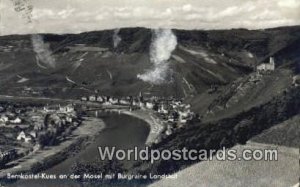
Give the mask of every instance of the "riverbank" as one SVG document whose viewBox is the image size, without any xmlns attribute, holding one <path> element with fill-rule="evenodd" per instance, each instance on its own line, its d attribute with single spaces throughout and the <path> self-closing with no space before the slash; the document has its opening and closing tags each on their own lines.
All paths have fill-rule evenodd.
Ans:
<svg viewBox="0 0 300 187">
<path fill-rule="evenodd" d="M 150 132 L 148 136 L 146 141 L 146 145 L 150 145 L 156 142 L 164 129 L 164 125 L 162 121 L 156 117 L 155 116 L 153 112 L 149 110 L 137 110 L 133 111 L 123 110 L 118 110 L 122 113 L 127 115 L 132 116 L 145 121 L 149 126 L 150 128 Z"/>
<path fill-rule="evenodd" d="M 68 157 L 70 152 L 74 151 L 82 145 L 91 141 L 92 141 L 95 136 L 104 129 L 106 125 L 101 119 L 97 118 L 92 118 L 90 117 L 85 119 L 82 123 L 77 129 L 73 131 L 72 135 L 69 136 L 66 141 L 63 142 L 56 146 L 46 147 L 45 149 L 30 153 L 30 154 L 15 161 L 10 163 L 12 165 L 16 165 L 16 166 L 0 171 L 0 180 L 5 179 L 8 173 L 13 174 L 37 172 L 48 168 L 60 162 Z"/>
</svg>

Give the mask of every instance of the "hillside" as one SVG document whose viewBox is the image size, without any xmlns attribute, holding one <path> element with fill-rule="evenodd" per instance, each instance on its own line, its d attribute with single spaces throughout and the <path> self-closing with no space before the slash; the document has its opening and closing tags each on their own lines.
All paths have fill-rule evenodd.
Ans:
<svg viewBox="0 0 300 187">
<path fill-rule="evenodd" d="M 246 111 L 241 112 L 234 116 L 217 121 L 200 123 L 184 127 L 184 129 L 179 130 L 160 143 L 154 146 L 153 149 L 166 150 L 182 150 L 183 148 L 199 150 L 217 150 L 223 147 L 229 148 L 237 144 L 244 144 L 249 140 L 262 143 L 269 143 L 277 145 L 283 145 L 291 147 L 299 147 L 300 145 L 296 140 L 299 133 L 297 126 L 298 116 L 300 112 L 300 100 L 299 96 L 300 92 L 300 87 L 288 89 L 286 93 L 283 93 L 275 97 L 270 101 L 264 104 L 252 108 Z M 182 160 L 178 161 L 170 160 L 160 160 L 154 164 L 151 164 L 146 162 L 142 163 L 135 168 L 137 172 L 154 173 L 172 173 L 195 163 L 195 161 L 186 161 Z M 252 139 L 255 135 L 256 137 Z"/>
<path fill-rule="evenodd" d="M 187 102 L 191 103 L 193 110 L 198 112 L 202 117 L 202 121 L 216 121 L 226 117 L 234 116 L 244 111 L 246 111 L 256 106 L 264 104 L 272 100 L 276 96 L 286 92 L 286 90 L 292 86 L 293 71 L 288 69 L 280 68 L 275 71 L 275 72 L 267 74 L 263 74 L 251 73 L 250 74 L 238 79 L 227 85 L 218 87 L 213 90 L 209 90 L 205 92 L 187 100 Z"/>
<path fill-rule="evenodd" d="M 177 30 L 173 31 L 177 37 L 178 44 L 169 61 L 170 67 L 166 84 L 160 85 L 154 85 L 141 81 L 137 76 L 152 67 L 149 57 L 149 50 L 151 43 L 152 34 L 151 30 L 142 28 L 128 28 L 122 29 L 117 33 L 121 40 L 115 48 L 113 44 L 114 30 L 100 31 L 78 34 L 56 35 L 48 34 L 41 36 L 44 45 L 48 47 L 49 51 L 40 51 L 46 56 L 41 59 L 33 49 L 31 36 L 0 36 L 0 82 L 1 88 L 0 94 L 19 95 L 40 95 L 52 97 L 78 97 L 83 94 L 92 93 L 97 90 L 104 94 L 119 95 L 137 95 L 141 90 L 144 94 L 159 95 L 173 95 L 179 97 L 189 97 L 204 93 L 214 85 L 226 85 L 252 72 L 255 65 L 262 62 L 270 56 L 278 54 L 278 65 L 284 65 L 286 61 L 293 63 L 300 57 L 295 55 L 298 48 L 292 47 L 300 37 L 300 27 L 295 27 L 253 31 L 245 30 L 211 31 L 187 31 Z M 43 60 L 50 61 L 52 65 L 45 64 Z M 281 52 L 288 49 L 289 53 L 286 58 L 287 53 Z"/>
</svg>

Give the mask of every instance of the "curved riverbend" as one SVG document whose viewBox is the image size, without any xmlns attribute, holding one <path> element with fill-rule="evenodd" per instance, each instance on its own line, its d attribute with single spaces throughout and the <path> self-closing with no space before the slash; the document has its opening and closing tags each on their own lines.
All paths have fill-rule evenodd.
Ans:
<svg viewBox="0 0 300 187">
<path fill-rule="evenodd" d="M 148 124 L 144 121 L 127 115 L 121 114 L 112 113 L 102 116 L 101 119 L 106 123 L 106 128 L 97 136 L 93 142 L 84 149 L 72 157 L 51 168 L 46 171 L 48 173 L 55 174 L 66 173 L 66 174 L 70 173 L 70 167 L 77 162 L 89 162 L 96 161 L 99 157 L 98 147 L 103 147 L 107 146 L 111 147 L 114 146 L 118 149 L 126 149 L 136 147 L 134 146 L 140 147 L 144 146 L 147 138 L 150 131 Z"/>
</svg>

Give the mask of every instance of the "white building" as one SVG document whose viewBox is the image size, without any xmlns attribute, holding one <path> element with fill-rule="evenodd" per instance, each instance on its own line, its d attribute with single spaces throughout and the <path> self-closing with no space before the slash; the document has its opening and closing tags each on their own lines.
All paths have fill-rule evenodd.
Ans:
<svg viewBox="0 0 300 187">
<path fill-rule="evenodd" d="M 149 109 L 153 109 L 154 108 L 154 104 L 150 102 L 146 102 L 146 108 Z"/>
<path fill-rule="evenodd" d="M 87 97 L 83 97 L 82 96 L 81 101 L 87 101 Z"/>
<path fill-rule="evenodd" d="M 165 132 L 166 135 L 168 136 L 172 134 L 172 130 L 171 129 L 167 129 Z"/>
<path fill-rule="evenodd" d="M 180 123 L 184 123 L 183 124 L 187 123 L 187 119 L 185 119 L 181 118 L 180 121 Z"/>
<path fill-rule="evenodd" d="M 8 117 L 3 115 L 2 117 L 1 115 L 0 121 L 1 123 L 5 123 L 9 121 L 9 118 Z"/>
<path fill-rule="evenodd" d="M 19 124 L 23 121 L 18 117 L 12 120 L 10 120 L 10 123 L 15 124 Z"/>
<path fill-rule="evenodd" d="M 135 100 L 133 100 L 132 105 L 135 106 L 139 106 L 139 102 Z"/>
<path fill-rule="evenodd" d="M 172 122 L 170 123 L 175 122 L 175 119 L 173 118 L 168 118 L 168 122 Z"/>
<path fill-rule="evenodd" d="M 64 106 L 59 108 L 60 112 L 66 112 L 67 113 L 74 112 L 74 107 L 70 105 L 66 105 L 68 106 Z"/>
<path fill-rule="evenodd" d="M 73 118 L 69 116 L 66 116 L 66 120 L 68 123 L 72 123 L 73 122 Z"/>
<path fill-rule="evenodd" d="M 36 131 L 32 131 L 28 134 L 34 138 L 37 138 L 37 132 Z"/>
<path fill-rule="evenodd" d="M 32 141 L 31 135 L 30 137 L 29 135 L 27 136 L 24 131 L 23 131 L 17 136 L 17 140 L 19 141 L 23 141 L 27 143 L 30 143 L 28 142 Z"/>
<path fill-rule="evenodd" d="M 104 98 L 103 98 L 100 96 L 98 96 L 97 99 L 98 102 L 104 102 Z"/>
<path fill-rule="evenodd" d="M 123 105 L 129 105 L 130 103 L 130 102 L 124 99 L 120 99 L 119 103 Z"/>
<path fill-rule="evenodd" d="M 188 111 L 178 111 L 180 117 L 182 118 L 186 118 L 190 116 L 191 114 L 190 110 L 186 110 Z"/>
<path fill-rule="evenodd" d="M 112 105 L 112 103 L 108 101 L 107 101 L 103 103 L 103 105 L 110 106 Z"/>
<path fill-rule="evenodd" d="M 159 113 L 164 114 L 168 114 L 169 111 L 166 109 L 165 109 L 164 105 L 161 105 L 161 106 L 158 110 Z"/>
<path fill-rule="evenodd" d="M 44 106 L 43 111 L 44 109 L 44 112 L 48 113 L 55 112 L 58 108 L 59 107 L 53 106 L 48 107 L 50 106 Z"/>
<path fill-rule="evenodd" d="M 169 126 L 168 124 L 167 129 L 165 132 L 166 135 L 168 136 L 172 134 L 173 132 L 172 128 L 173 130 L 173 128 L 170 124 Z"/>
<path fill-rule="evenodd" d="M 145 108 L 145 103 L 144 103 L 140 101 L 139 103 L 139 107 L 143 109 Z"/>
<path fill-rule="evenodd" d="M 275 69 L 275 62 L 274 57 L 270 57 L 270 59 L 269 63 L 263 63 L 257 66 L 257 71 L 274 71 Z"/>
<path fill-rule="evenodd" d="M 293 80 L 292 85 L 297 87 L 298 85 L 299 87 L 300 81 L 300 75 L 297 75 L 293 77 Z"/>
<path fill-rule="evenodd" d="M 89 98 L 89 101 L 96 101 L 96 96 L 92 95 L 94 96 L 90 96 Z"/>
<path fill-rule="evenodd" d="M 116 98 L 111 98 L 110 97 L 109 102 L 114 105 L 117 104 L 118 104 L 118 99 Z"/>
<path fill-rule="evenodd" d="M 192 107 L 190 106 L 192 105 L 189 104 L 185 105 L 186 110 L 187 109 L 190 109 Z"/>
</svg>

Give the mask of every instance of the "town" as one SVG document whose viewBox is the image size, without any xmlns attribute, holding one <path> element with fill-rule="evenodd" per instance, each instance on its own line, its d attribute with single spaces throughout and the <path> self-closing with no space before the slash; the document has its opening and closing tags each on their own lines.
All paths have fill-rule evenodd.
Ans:
<svg viewBox="0 0 300 187">
<path fill-rule="evenodd" d="M 117 105 L 126 106 L 130 109 L 128 111 L 141 110 L 148 112 L 153 112 L 158 119 L 162 122 L 163 126 L 163 133 L 162 137 L 171 135 L 175 131 L 187 125 L 191 124 L 196 121 L 199 121 L 200 119 L 199 115 L 191 111 L 191 104 L 185 104 L 182 99 L 171 97 L 166 98 L 162 97 L 154 96 L 144 96 L 141 91 L 139 95 L 135 97 L 131 96 L 123 97 L 118 97 L 98 95 L 83 96 L 81 99 L 82 102 L 92 102 L 99 103 L 105 106 L 110 106 Z"/>
<path fill-rule="evenodd" d="M 64 140 L 75 129 L 81 124 L 81 120 L 78 118 L 73 106 L 71 105 L 62 106 L 58 105 L 50 106 L 24 106 L 7 103 L 1 103 L 0 110 L 0 141 L 2 146 L 0 148 L 0 168 L 4 168 L 6 164 L 14 160 L 25 156 L 31 153 L 42 149 L 46 146 L 50 146 L 58 144 Z"/>
<path fill-rule="evenodd" d="M 166 98 L 154 96 L 147 97 L 140 93 L 139 96 L 118 97 L 98 95 L 84 96 L 72 104 L 66 104 L 64 105 L 58 104 L 33 106 L 29 105 L 22 105 L 7 103 L 1 103 L 0 112 L 0 122 L 1 136 L 0 140 L 4 146 L 0 147 L 0 168 L 6 168 L 9 163 L 37 151 L 42 151 L 44 147 L 49 147 L 57 145 L 67 139 L 77 127 L 81 125 L 83 112 L 86 109 L 90 110 L 97 105 L 111 111 L 115 111 L 126 110 L 127 112 L 142 111 L 155 114 L 155 118 L 159 119 L 162 131 L 159 132 L 159 141 L 152 143 L 157 143 L 181 128 L 194 122 L 200 120 L 198 115 L 191 111 L 191 106 L 184 103 L 182 99 L 177 99 L 172 97 Z M 97 113 L 99 108 L 96 108 Z"/>
</svg>

